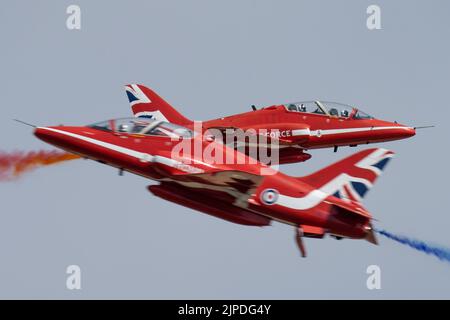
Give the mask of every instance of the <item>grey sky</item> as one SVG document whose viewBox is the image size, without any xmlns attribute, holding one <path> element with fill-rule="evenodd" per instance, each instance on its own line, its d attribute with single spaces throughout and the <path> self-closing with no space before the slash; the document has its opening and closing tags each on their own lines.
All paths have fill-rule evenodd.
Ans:
<svg viewBox="0 0 450 320">
<path fill-rule="evenodd" d="M 450 113 L 448 103 L 450 64 L 448 1 L 166 1 L 4 1 L 0 10 L 0 38 L 2 42 L 0 57 L 1 150 L 52 148 L 33 137 L 29 129 L 11 121 L 14 117 L 41 125 L 61 124 L 83 124 L 131 114 L 122 85 L 137 82 L 153 88 L 189 118 L 201 120 L 249 110 L 252 103 L 261 106 L 298 100 L 321 99 L 354 104 L 373 116 L 412 125 L 436 124 L 437 128 L 421 131 L 412 139 L 382 145 L 398 153 L 363 204 L 377 217 L 379 227 L 450 246 L 450 213 L 448 201 L 448 146 Z M 121 177 L 111 168 L 89 161 L 80 160 L 37 171 L 16 182 L 0 184 L 1 209 L 0 220 L 0 298 L 446 298 L 450 298 L 450 265 L 382 238 L 378 247 L 363 241 L 305 240 L 310 257 L 301 260 L 294 242 L 293 228 L 276 223 L 264 229 L 239 226 L 166 202 L 151 195 L 145 188 L 151 182 L 130 174 Z M 312 151 L 313 158 L 306 163 L 283 166 L 282 171 L 299 177 L 363 148 L 343 148 L 336 154 L 330 150 Z M 70 291 L 65 288 L 65 267 L 75 263 L 82 268 L 82 291 Z M 66 6 L 76 3 L 82 8 L 82 26 L 80 32 L 66 29 Z M 381 6 L 382 30 L 370 31 L 366 28 L 366 7 L 374 3 Z M 366 289 L 366 267 L 372 264 L 380 265 L 382 272 L 382 290 Z"/>
</svg>

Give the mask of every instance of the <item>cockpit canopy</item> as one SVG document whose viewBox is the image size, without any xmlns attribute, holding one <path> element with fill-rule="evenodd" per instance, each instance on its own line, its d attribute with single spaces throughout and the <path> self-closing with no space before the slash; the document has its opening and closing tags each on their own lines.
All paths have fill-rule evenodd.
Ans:
<svg viewBox="0 0 450 320">
<path fill-rule="evenodd" d="M 352 106 L 334 102 L 320 101 L 308 101 L 304 102 L 289 103 L 284 105 L 287 110 L 293 112 L 300 112 L 317 114 L 343 118 L 362 119 L 372 119 L 373 117 Z"/>
<path fill-rule="evenodd" d="M 139 118 L 121 118 L 119 119 L 109 120 L 88 125 L 88 127 L 104 131 L 112 131 L 127 134 L 134 134 L 150 136 L 164 136 L 172 138 L 191 138 L 195 135 L 194 132 L 187 128 L 170 123 L 158 120 Z"/>
</svg>

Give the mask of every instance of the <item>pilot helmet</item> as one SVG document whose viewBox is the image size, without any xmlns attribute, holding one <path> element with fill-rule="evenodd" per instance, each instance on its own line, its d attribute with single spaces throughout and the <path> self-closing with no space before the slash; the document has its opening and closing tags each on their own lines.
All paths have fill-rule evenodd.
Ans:
<svg viewBox="0 0 450 320">
<path fill-rule="evenodd" d="M 118 131 L 121 132 L 128 132 L 128 131 L 130 127 L 128 124 L 120 124 L 118 128 Z"/>
</svg>

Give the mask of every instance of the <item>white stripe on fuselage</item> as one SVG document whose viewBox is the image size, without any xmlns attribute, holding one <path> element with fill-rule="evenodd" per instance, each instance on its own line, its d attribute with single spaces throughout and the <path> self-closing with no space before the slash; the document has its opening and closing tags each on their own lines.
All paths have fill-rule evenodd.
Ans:
<svg viewBox="0 0 450 320">
<path fill-rule="evenodd" d="M 309 192 L 306 196 L 302 197 L 293 197 L 281 194 L 280 193 L 277 200 L 274 204 L 280 205 L 291 209 L 300 210 L 305 210 L 310 209 L 316 206 L 324 200 L 329 196 L 334 194 L 335 192 L 339 190 L 345 185 L 347 185 L 349 189 L 357 200 L 360 201 L 361 197 L 353 189 L 349 183 L 354 181 L 363 183 L 369 190 L 372 186 L 372 183 L 368 180 L 358 177 L 354 177 L 344 173 L 337 176 L 319 188 Z"/>
<path fill-rule="evenodd" d="M 310 129 L 298 129 L 296 130 L 292 130 L 292 135 L 295 136 L 306 135 L 310 135 L 311 133 Z"/>
<path fill-rule="evenodd" d="M 329 196 L 328 194 L 320 190 L 316 189 L 307 194 L 306 196 L 301 198 L 288 196 L 287 195 L 279 194 L 277 201 L 274 204 L 278 205 L 297 210 L 304 210 L 312 208 L 316 206 Z"/>
<path fill-rule="evenodd" d="M 386 126 L 384 127 L 372 127 L 368 128 L 368 127 L 357 128 L 335 129 L 325 129 L 311 130 L 310 132 L 310 136 L 324 135 L 337 134 L 348 133 L 359 132 L 372 131 L 379 130 L 400 129 L 406 130 L 413 129 L 409 127 L 391 126 Z M 301 129 L 297 130 L 293 130 L 292 133 L 293 136 L 300 135 L 305 135 L 306 133 L 305 129 Z"/>
<path fill-rule="evenodd" d="M 362 200 L 361 197 L 352 186 L 352 182 L 358 182 L 364 184 L 368 190 L 374 185 L 370 180 L 356 176 L 352 176 L 344 172 L 339 174 L 335 177 L 317 189 L 313 190 L 303 197 L 293 197 L 281 194 L 279 194 L 277 201 L 272 204 L 274 204 L 297 210 L 305 210 L 310 209 L 316 206 L 330 195 L 334 195 L 338 190 L 344 197 L 347 192 L 351 192 L 353 196 L 358 202 Z M 373 165 L 384 159 L 392 157 L 393 153 L 388 153 L 388 150 L 382 148 L 378 148 L 356 163 L 350 165 L 353 166 L 373 171 L 378 176 L 382 171 L 378 168 L 374 167 Z M 347 185 L 348 191 L 342 187 Z"/>
<path fill-rule="evenodd" d="M 138 159 L 145 162 L 155 162 L 163 164 L 177 169 L 185 172 L 194 173 L 200 173 L 204 172 L 203 170 L 195 167 L 190 166 L 181 162 L 165 157 L 157 155 L 155 156 L 150 154 L 137 151 L 106 142 L 98 140 L 92 138 L 77 134 L 65 131 L 52 128 L 44 127 L 38 127 L 38 129 L 42 129 L 54 132 L 75 138 L 109 149 L 120 153 L 125 154 Z"/>
</svg>

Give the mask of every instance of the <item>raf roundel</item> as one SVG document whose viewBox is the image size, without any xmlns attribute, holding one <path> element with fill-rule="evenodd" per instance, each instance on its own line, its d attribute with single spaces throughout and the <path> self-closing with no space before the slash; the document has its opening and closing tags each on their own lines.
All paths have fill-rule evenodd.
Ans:
<svg viewBox="0 0 450 320">
<path fill-rule="evenodd" d="M 274 189 L 265 189 L 261 194 L 261 200 L 264 204 L 271 205 L 275 203 L 278 199 L 279 195 L 278 191 Z"/>
</svg>

